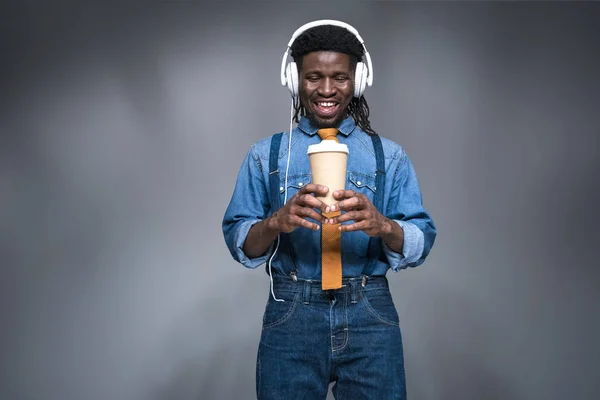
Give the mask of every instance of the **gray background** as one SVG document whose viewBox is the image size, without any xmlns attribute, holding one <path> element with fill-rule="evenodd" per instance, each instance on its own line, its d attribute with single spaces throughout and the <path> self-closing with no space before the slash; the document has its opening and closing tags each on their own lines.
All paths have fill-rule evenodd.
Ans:
<svg viewBox="0 0 600 400">
<path fill-rule="evenodd" d="M 404 334 L 409 396 L 415 399 L 595 399 L 600 391 L 598 295 L 598 168 L 600 89 L 600 3 L 325 3 L 309 2 L 192 4 L 181 1 L 145 5 L 24 2 L 1 11 L 0 182 L 1 321 L 0 398 L 10 400 L 139 400 L 254 399 L 254 361 L 269 284 L 263 268 L 248 270 L 231 260 L 219 228 L 243 156 L 254 141 L 289 127 L 289 94 L 279 83 L 280 58 L 293 31 L 306 22 L 324 17 L 353 23 L 365 40 L 374 62 L 374 86 L 366 92 L 375 131 L 404 145 L 417 171 L 425 202 L 440 231 L 435 246 L 425 265 L 390 276 Z"/>
</svg>

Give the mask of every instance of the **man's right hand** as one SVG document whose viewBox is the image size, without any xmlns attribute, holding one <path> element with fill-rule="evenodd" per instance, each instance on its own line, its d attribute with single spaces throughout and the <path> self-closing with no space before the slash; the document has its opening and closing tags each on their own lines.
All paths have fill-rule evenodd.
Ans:
<svg viewBox="0 0 600 400">
<path fill-rule="evenodd" d="M 264 254 L 272 243 L 281 232 L 289 233 L 301 226 L 313 230 L 319 230 L 319 224 L 307 220 L 306 218 L 310 218 L 321 223 L 326 223 L 326 218 L 316 211 L 329 212 L 329 207 L 314 196 L 325 196 L 329 189 L 325 186 L 313 184 L 307 184 L 298 191 L 284 206 L 269 217 L 253 225 L 249 231 L 243 246 L 244 253 L 250 258 L 258 257 Z"/>
<path fill-rule="evenodd" d="M 310 218 L 321 223 L 325 223 L 327 219 L 314 209 L 320 210 L 322 213 L 329 212 L 329 206 L 314 196 L 325 196 L 329 190 L 326 186 L 314 184 L 307 184 L 300 189 L 283 207 L 272 215 L 268 223 L 270 228 L 280 232 L 290 233 L 299 226 L 314 230 L 319 230 L 319 224 L 310 221 L 305 218 Z"/>
</svg>

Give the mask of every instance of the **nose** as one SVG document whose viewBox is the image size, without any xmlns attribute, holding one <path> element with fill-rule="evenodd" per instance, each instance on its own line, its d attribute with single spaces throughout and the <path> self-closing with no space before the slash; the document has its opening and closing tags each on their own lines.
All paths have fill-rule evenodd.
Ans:
<svg viewBox="0 0 600 400">
<path fill-rule="evenodd" d="M 328 77 L 327 77 L 323 79 L 322 79 L 320 84 L 318 88 L 318 94 L 323 97 L 330 97 L 336 94 L 336 87 L 332 79 Z"/>
</svg>

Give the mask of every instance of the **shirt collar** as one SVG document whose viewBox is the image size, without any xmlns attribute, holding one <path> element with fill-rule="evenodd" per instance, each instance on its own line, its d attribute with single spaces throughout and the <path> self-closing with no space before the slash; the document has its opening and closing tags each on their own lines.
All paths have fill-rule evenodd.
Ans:
<svg viewBox="0 0 600 400">
<path fill-rule="evenodd" d="M 356 128 L 356 124 L 353 118 L 349 116 L 341 122 L 337 128 L 339 132 L 345 136 L 347 136 Z M 318 130 L 318 128 L 312 125 L 307 118 L 303 116 L 300 120 L 298 124 L 298 128 L 308 135 L 312 136 L 316 134 Z"/>
</svg>

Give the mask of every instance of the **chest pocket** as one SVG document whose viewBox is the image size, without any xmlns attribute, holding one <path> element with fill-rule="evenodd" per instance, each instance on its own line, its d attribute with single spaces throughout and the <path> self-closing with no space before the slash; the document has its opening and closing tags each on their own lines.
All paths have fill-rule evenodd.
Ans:
<svg viewBox="0 0 600 400">
<path fill-rule="evenodd" d="M 312 182 L 312 177 L 310 173 L 300 174 L 288 175 L 287 184 L 287 201 L 289 201 L 301 188 L 307 184 Z M 285 191 L 285 174 L 281 174 L 279 191 L 281 199 L 281 204 L 284 205 Z"/>
<path fill-rule="evenodd" d="M 348 171 L 348 180 L 347 189 L 364 194 L 372 201 L 373 201 L 377 188 L 376 187 L 376 179 L 374 173 L 373 175 Z"/>
</svg>

